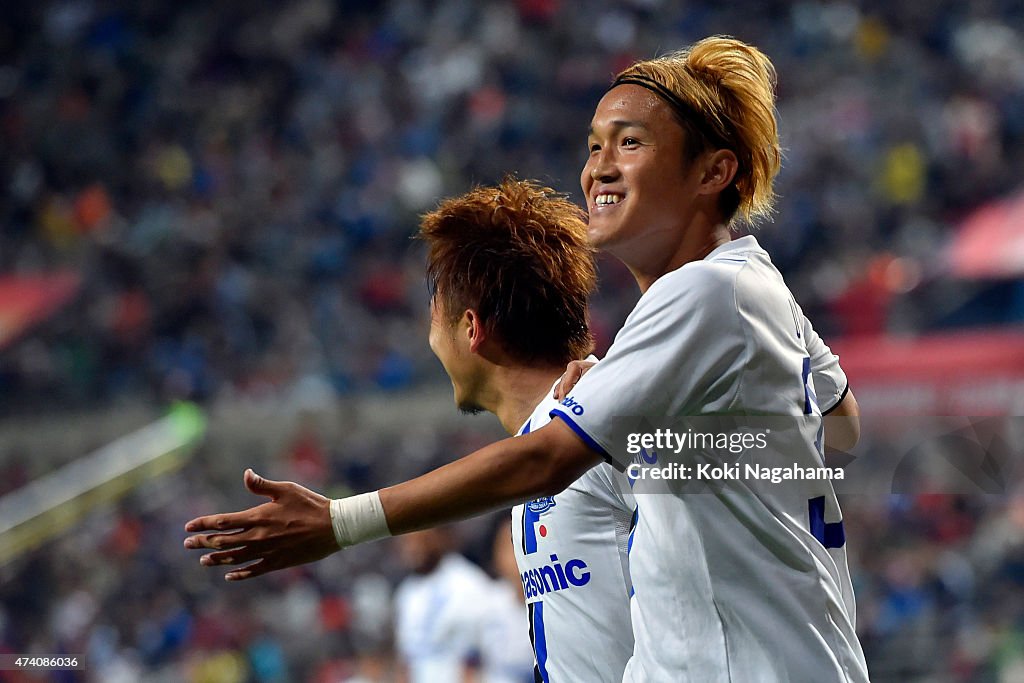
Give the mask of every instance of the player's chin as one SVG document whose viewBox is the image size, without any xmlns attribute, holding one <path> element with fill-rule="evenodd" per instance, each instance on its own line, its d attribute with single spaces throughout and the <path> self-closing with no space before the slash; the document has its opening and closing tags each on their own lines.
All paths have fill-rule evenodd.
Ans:
<svg viewBox="0 0 1024 683">
<path fill-rule="evenodd" d="M 617 239 L 621 232 L 619 221 L 610 219 L 610 217 L 596 215 L 592 215 L 588 223 L 587 237 L 591 247 L 602 250 L 607 249 L 616 243 Z"/>
<path fill-rule="evenodd" d="M 474 402 L 465 400 L 463 401 L 457 401 L 458 410 L 463 414 L 470 415 L 476 415 L 484 411 L 484 408 L 483 408 Z"/>
</svg>

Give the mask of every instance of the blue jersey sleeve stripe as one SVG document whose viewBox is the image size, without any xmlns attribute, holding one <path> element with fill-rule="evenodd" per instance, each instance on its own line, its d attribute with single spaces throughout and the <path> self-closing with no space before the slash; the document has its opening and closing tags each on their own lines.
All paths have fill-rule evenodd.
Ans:
<svg viewBox="0 0 1024 683">
<path fill-rule="evenodd" d="M 543 615 L 543 602 L 537 602 L 529 604 L 531 615 L 531 626 L 536 660 L 535 661 L 535 679 L 539 679 L 542 683 L 549 683 L 549 675 L 546 668 L 547 658 L 547 649 L 546 638 Z"/>
<path fill-rule="evenodd" d="M 624 472 L 627 467 L 615 461 L 605 449 L 579 426 L 569 415 L 561 410 L 556 408 L 550 411 L 550 417 L 557 417 L 563 420 L 583 441 L 587 446 L 598 454 L 607 462 L 620 472 Z"/>
<path fill-rule="evenodd" d="M 634 537 L 639 518 L 640 511 L 638 506 L 634 511 L 631 519 L 627 545 L 627 556 L 629 556 L 633 547 Z M 633 598 L 635 594 L 635 587 L 633 584 L 630 575 L 630 584 L 629 597 Z"/>
</svg>

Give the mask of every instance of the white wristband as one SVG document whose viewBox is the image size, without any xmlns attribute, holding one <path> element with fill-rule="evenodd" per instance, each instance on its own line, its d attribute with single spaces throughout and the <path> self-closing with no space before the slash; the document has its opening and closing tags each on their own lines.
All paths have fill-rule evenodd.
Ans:
<svg viewBox="0 0 1024 683">
<path fill-rule="evenodd" d="M 330 514 L 335 538 L 340 549 L 368 541 L 391 536 L 378 492 L 375 491 L 341 499 L 332 499 L 330 503 Z"/>
</svg>

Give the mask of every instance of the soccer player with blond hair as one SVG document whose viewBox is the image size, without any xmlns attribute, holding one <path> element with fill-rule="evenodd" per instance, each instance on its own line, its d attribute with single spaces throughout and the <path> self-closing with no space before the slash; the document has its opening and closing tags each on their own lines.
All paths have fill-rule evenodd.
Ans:
<svg viewBox="0 0 1024 683">
<path fill-rule="evenodd" d="M 417 479 L 336 502 L 304 495 L 278 496 L 275 509 L 198 518 L 186 527 L 193 532 L 242 529 L 234 535 L 200 534 L 186 541 L 191 548 L 251 544 L 240 561 L 259 560 L 228 575 L 238 579 L 305 560 L 294 555 L 339 547 L 466 517 L 495 507 L 558 494 L 603 459 L 620 469 L 666 465 L 695 466 L 718 454 L 692 448 L 643 456 L 634 464 L 619 428 L 624 415 L 652 425 L 682 419 L 707 419 L 738 426 L 750 416 L 772 416 L 778 420 L 764 449 L 743 453 L 755 466 L 816 469 L 822 462 L 821 406 L 855 417 L 856 405 L 837 366 L 832 383 L 815 385 L 815 367 L 830 355 L 810 348 L 809 326 L 780 274 L 753 236 L 732 239 L 733 223 L 769 217 L 780 152 L 774 109 L 774 70 L 768 58 L 754 47 L 730 38 L 712 37 L 666 57 L 640 62 L 620 73 L 596 108 L 588 139 L 589 154 L 581 178 L 589 215 L 590 244 L 619 258 L 633 274 L 643 294 L 603 360 L 590 370 L 552 413 L 551 423 L 517 438 L 498 442 Z M 855 632 L 855 614 L 840 510 L 830 480 L 804 477 L 777 483 L 758 479 L 712 482 L 695 492 L 685 481 L 664 481 L 635 496 L 639 511 L 630 541 L 629 564 L 635 594 L 631 601 L 635 647 L 623 681 L 865 681 L 868 673 Z"/>
</svg>

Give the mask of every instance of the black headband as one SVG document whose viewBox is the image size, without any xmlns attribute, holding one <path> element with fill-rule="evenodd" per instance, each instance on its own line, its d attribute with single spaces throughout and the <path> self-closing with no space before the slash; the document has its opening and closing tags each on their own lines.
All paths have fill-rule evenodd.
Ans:
<svg viewBox="0 0 1024 683">
<path fill-rule="evenodd" d="M 681 119 L 692 124 L 709 140 L 720 144 L 724 147 L 731 148 L 727 137 L 717 131 L 707 121 L 703 115 L 660 83 L 644 75 L 637 74 L 619 77 L 615 80 L 609 90 L 620 85 L 629 84 L 637 85 L 653 92 L 667 102 Z"/>
</svg>

